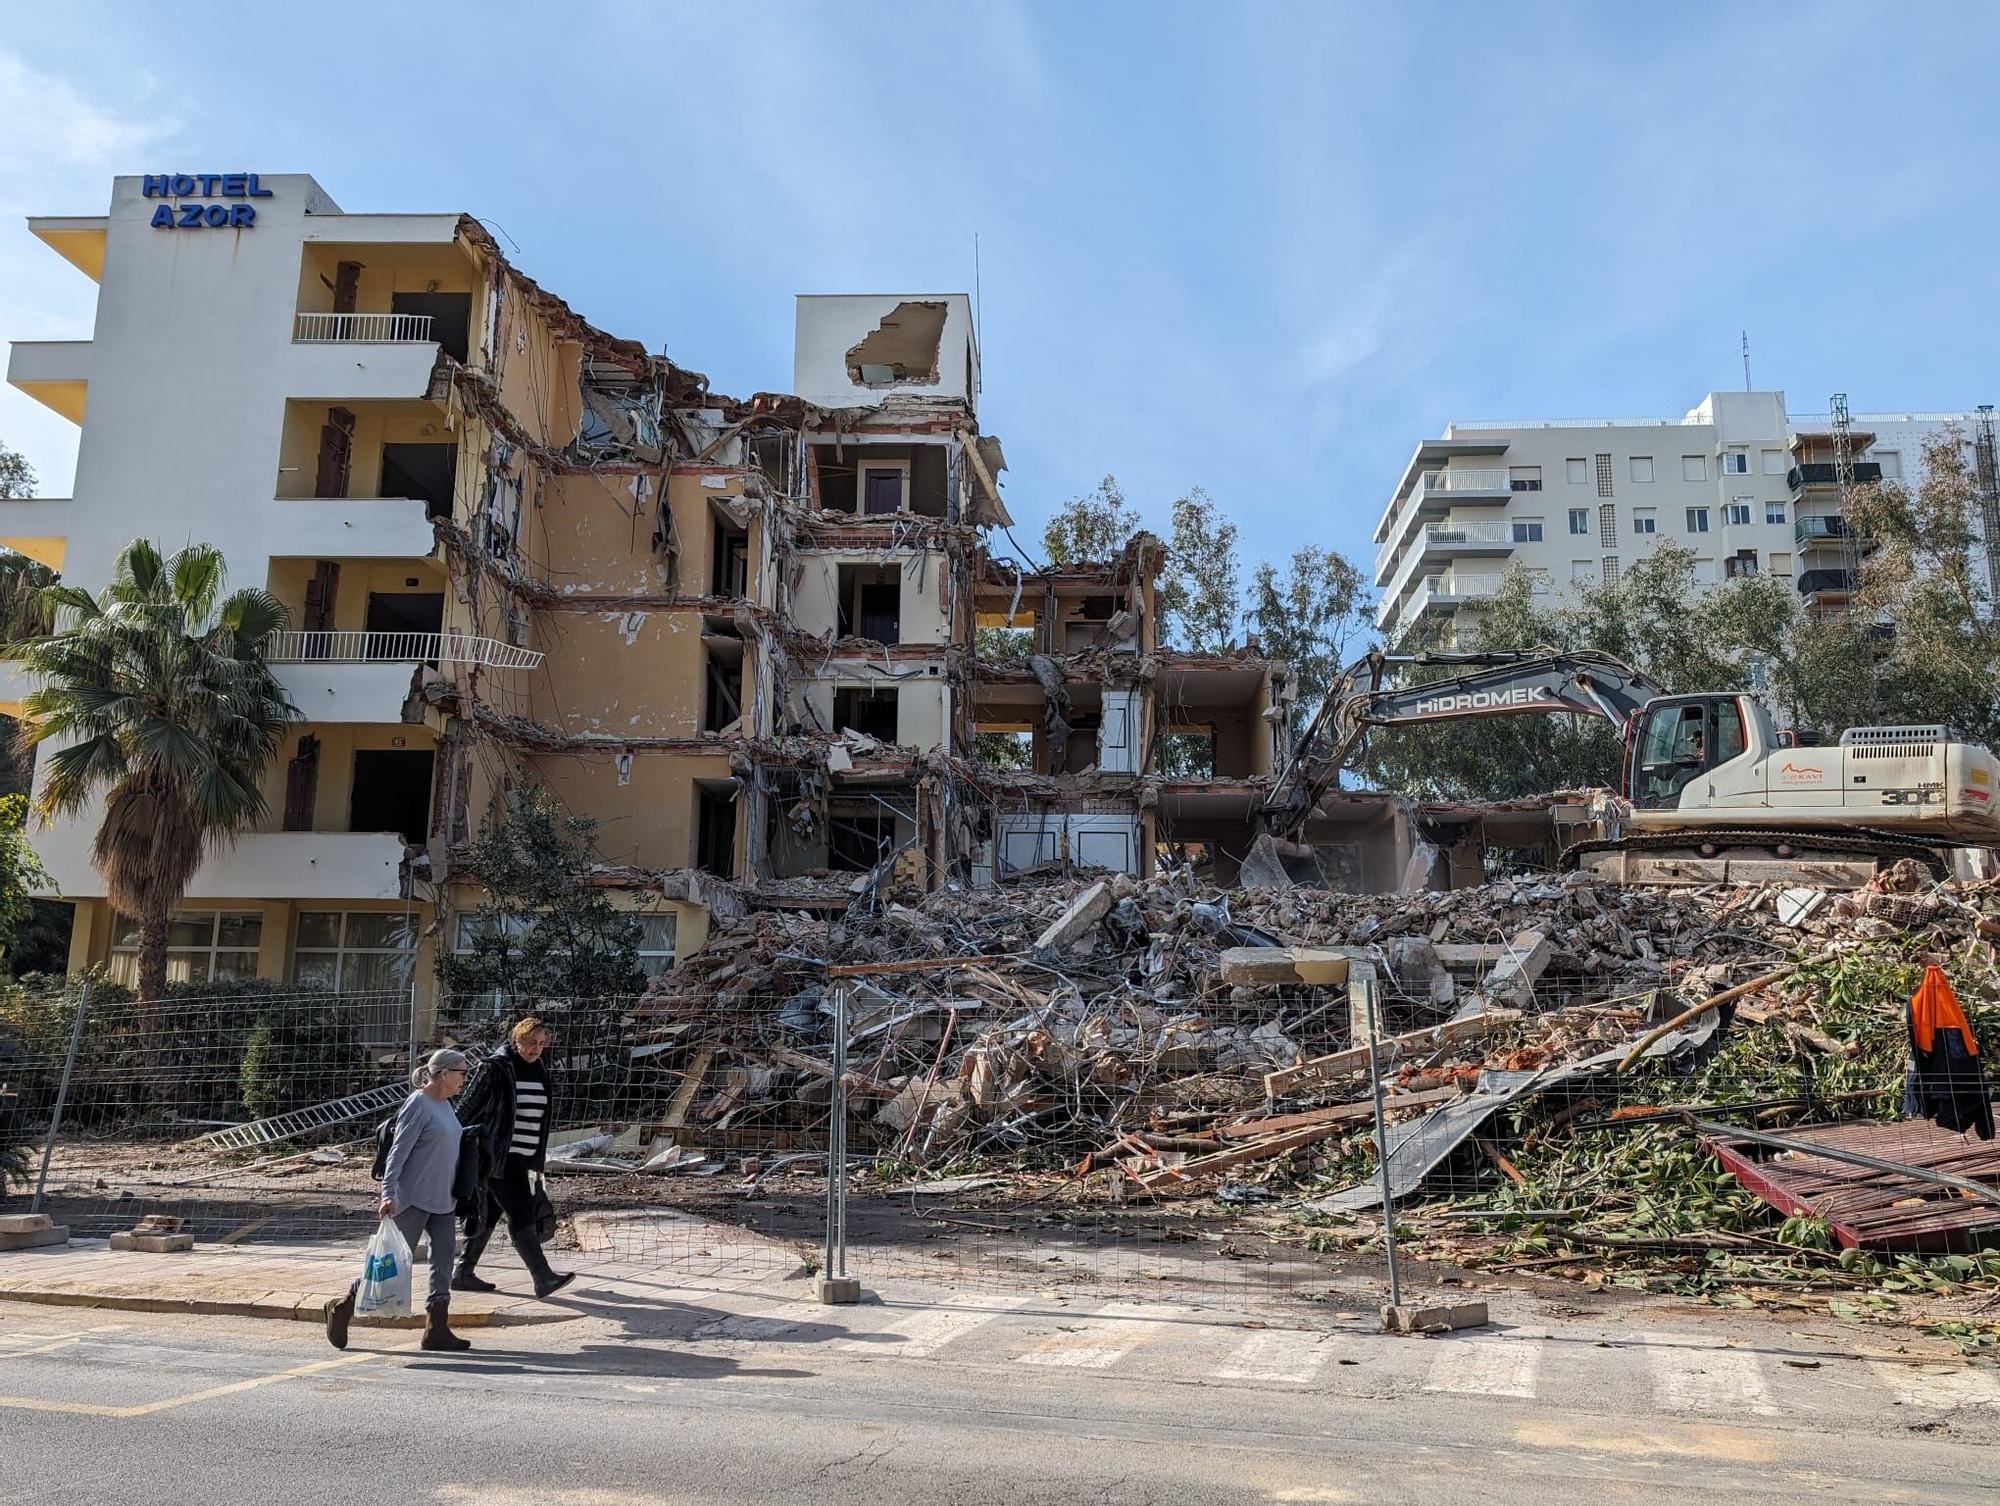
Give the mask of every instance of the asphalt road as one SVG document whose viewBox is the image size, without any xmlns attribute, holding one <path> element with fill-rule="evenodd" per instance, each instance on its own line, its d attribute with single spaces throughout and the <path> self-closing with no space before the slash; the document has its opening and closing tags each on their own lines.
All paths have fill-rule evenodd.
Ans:
<svg viewBox="0 0 2000 1506">
<path fill-rule="evenodd" d="M 1556 1327 L 1427 1340 L 1280 1327 L 1158 1305 L 967 1294 L 946 1305 L 819 1309 L 785 1296 L 664 1289 L 645 1299 L 583 1287 L 575 1323 L 480 1333 L 469 1357 L 424 1356 L 408 1334 L 357 1330 L 355 1348 L 337 1355 L 306 1325 L 0 1305 L 0 1503 L 466 1503 L 470 1506 L 690 1506 L 694 1503 L 869 1503 L 884 1506 L 1289 1502 L 1990 1502 L 2000 1457 L 2000 1372 L 1807 1356 L 1768 1342 L 1741 1349 L 1705 1330 L 1626 1335 L 1610 1341 Z"/>
</svg>

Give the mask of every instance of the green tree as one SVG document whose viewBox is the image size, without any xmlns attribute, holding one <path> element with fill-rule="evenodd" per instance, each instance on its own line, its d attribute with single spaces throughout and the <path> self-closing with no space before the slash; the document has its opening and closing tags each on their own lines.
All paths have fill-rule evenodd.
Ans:
<svg viewBox="0 0 2000 1506">
<path fill-rule="evenodd" d="M 36 495 L 37 477 L 24 456 L 0 441 L 0 499 L 30 498 Z"/>
<path fill-rule="evenodd" d="M 1309 545 L 1294 551 L 1282 576 L 1270 561 L 1260 562 L 1254 571 L 1247 617 L 1263 654 L 1289 663 L 1296 692 L 1290 730 L 1295 737 L 1308 722 L 1347 665 L 1356 641 L 1367 632 L 1365 587 L 1361 571 L 1340 553 Z"/>
<path fill-rule="evenodd" d="M 169 919 L 203 860 L 264 818 L 262 783 L 287 724 L 298 715 L 265 661 L 266 649 L 288 614 L 265 590 L 244 589 L 226 596 L 224 558 L 213 546 L 191 546 L 169 557 L 148 541 L 136 540 L 119 555 L 110 584 L 97 597 L 61 584 L 46 589 L 56 615 L 55 632 L 17 646 L 24 670 L 39 686 L 24 699 L 23 743 L 52 745 L 35 811 L 43 820 L 99 811 L 92 856 L 113 904 L 136 920 L 140 929 L 138 990 L 149 1040 L 156 1043 L 157 1003 L 165 991 Z"/>
<path fill-rule="evenodd" d="M 1199 653 L 1222 652 L 1237 643 L 1236 623 L 1240 605 L 1236 525 L 1220 516 L 1216 504 L 1201 488 L 1195 488 L 1173 505 L 1171 538 L 1161 596 L 1166 640 L 1173 648 Z"/>
<path fill-rule="evenodd" d="M 16 551 L 0 546 L 0 648 L 48 634 L 54 627 L 54 609 L 49 589 L 60 582 L 60 573 Z"/>
<path fill-rule="evenodd" d="M 1115 477 L 1107 475 L 1090 495 L 1068 500 L 1047 524 L 1042 540 L 1051 564 L 1059 566 L 1106 561 L 1114 557 L 1142 524 L 1137 512 L 1130 507 Z"/>
<path fill-rule="evenodd" d="M 637 953 L 641 932 L 637 918 L 614 907 L 604 889 L 591 881 L 597 822 L 566 814 L 546 787 L 530 786 L 515 798 L 509 810 L 473 844 L 460 871 L 483 886 L 470 950 L 453 953 L 440 948 L 436 972 L 449 993 L 462 997 L 500 992 L 532 998 L 596 998 L 639 991 L 644 981 Z"/>
<path fill-rule="evenodd" d="M 0 952 L 12 972 L 17 948 L 38 919 L 35 891 L 48 889 L 52 883 L 27 840 L 25 829 L 29 801 L 23 793 L 0 795 Z"/>
</svg>

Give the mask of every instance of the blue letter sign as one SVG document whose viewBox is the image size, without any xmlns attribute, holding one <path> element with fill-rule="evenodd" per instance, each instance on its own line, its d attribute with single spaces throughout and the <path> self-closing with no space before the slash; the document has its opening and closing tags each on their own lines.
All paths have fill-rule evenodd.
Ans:
<svg viewBox="0 0 2000 1506">
<path fill-rule="evenodd" d="M 257 173 L 204 174 L 143 175 L 142 197 L 181 200 L 224 198 L 240 202 L 181 202 L 158 205 L 150 221 L 153 228 L 180 229 L 221 228 L 248 228 L 256 225 L 255 205 L 242 201 L 273 196 L 272 191 L 261 187 Z"/>
</svg>

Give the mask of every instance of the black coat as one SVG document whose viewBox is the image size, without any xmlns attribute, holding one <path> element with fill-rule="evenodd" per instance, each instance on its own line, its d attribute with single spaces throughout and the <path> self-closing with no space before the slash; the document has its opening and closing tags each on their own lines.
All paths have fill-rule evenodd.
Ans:
<svg viewBox="0 0 2000 1506">
<path fill-rule="evenodd" d="M 516 1101 L 516 1070 L 522 1063 L 510 1045 L 494 1051 L 482 1061 L 454 1106 L 468 1136 L 477 1134 L 488 1177 L 499 1176 L 511 1143 Z M 556 1074 L 542 1063 L 548 1102 L 535 1152 L 527 1160 L 528 1168 L 537 1172 L 544 1170 L 550 1130 L 556 1115 Z"/>
</svg>

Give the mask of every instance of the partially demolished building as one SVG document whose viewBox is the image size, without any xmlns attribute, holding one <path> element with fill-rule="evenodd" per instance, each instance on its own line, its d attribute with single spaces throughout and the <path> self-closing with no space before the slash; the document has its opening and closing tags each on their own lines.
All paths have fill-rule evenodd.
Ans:
<svg viewBox="0 0 2000 1506">
<path fill-rule="evenodd" d="M 94 591 L 134 534 L 219 545 L 237 585 L 266 585 L 292 612 L 275 661 L 301 716 L 270 779 L 267 825 L 203 865 L 175 934 L 175 977 L 269 976 L 352 992 L 429 992 L 435 950 L 464 944 L 478 896 L 461 877 L 462 853 L 516 790 L 537 783 L 598 824 L 599 881 L 645 918 L 650 967 L 698 949 L 716 910 L 847 905 L 858 892 L 903 892 L 1083 867 L 1147 875 L 1161 852 L 1230 877 L 1278 764 L 1292 687 L 1283 665 L 1254 657 L 1174 654 L 1158 638 L 1160 541 L 1142 533 L 1111 560 L 1041 570 L 996 548 L 1003 452 L 979 427 L 980 362 L 966 296 L 801 296 L 791 392 L 727 398 L 675 361 L 597 328 L 517 269 L 470 216 L 344 214 L 310 177 L 117 178 L 107 215 L 30 221 L 33 232 L 101 285 L 93 340 L 14 344 L 9 381 L 83 425 L 74 498 L 7 501 L 0 537 Z M 37 841 L 61 895 L 77 907 L 71 962 L 130 970 L 135 936 L 106 903 L 83 822 Z M 249 216 L 181 212 L 204 194 Z M 163 463 L 206 434 L 199 467 Z"/>
</svg>

